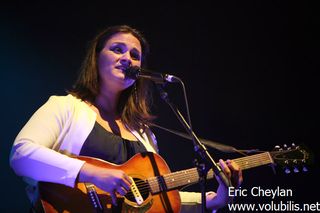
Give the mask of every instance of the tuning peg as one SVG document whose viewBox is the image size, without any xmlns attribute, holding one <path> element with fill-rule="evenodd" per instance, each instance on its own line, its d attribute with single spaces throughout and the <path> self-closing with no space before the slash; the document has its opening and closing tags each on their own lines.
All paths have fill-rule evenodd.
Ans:
<svg viewBox="0 0 320 213">
<path fill-rule="evenodd" d="M 303 166 L 302 170 L 303 172 L 307 172 L 308 170 L 306 166 Z"/>
<path fill-rule="evenodd" d="M 290 174 L 291 172 L 291 170 L 287 167 L 285 167 L 284 171 L 286 174 Z"/>
<path fill-rule="evenodd" d="M 294 161 L 293 159 L 294 166 L 294 170 L 293 168 L 294 173 L 298 173 L 299 171 L 299 169 L 297 163 L 298 163 L 296 159 Z"/>
<path fill-rule="evenodd" d="M 288 160 L 285 160 L 284 163 L 285 163 L 284 170 L 285 174 L 290 174 L 291 172 L 291 171 L 288 165 L 289 165 L 289 164 Z"/>
<path fill-rule="evenodd" d="M 274 151 L 281 151 L 282 150 L 279 145 L 277 145 L 274 147 Z"/>
<path fill-rule="evenodd" d="M 288 148 L 287 144 L 284 144 L 283 146 L 284 150 L 287 150 Z"/>
<path fill-rule="evenodd" d="M 295 143 L 292 143 L 291 146 L 293 148 L 297 147 L 296 146 Z"/>
</svg>

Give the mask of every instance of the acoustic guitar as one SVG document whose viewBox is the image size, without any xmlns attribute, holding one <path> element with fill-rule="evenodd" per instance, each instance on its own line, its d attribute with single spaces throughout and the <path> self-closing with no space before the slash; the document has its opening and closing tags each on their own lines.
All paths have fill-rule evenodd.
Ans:
<svg viewBox="0 0 320 213">
<path fill-rule="evenodd" d="M 183 186 L 199 182 L 199 177 L 197 168 L 193 168 L 179 171 L 172 173 L 169 168 L 164 159 L 157 154 L 148 152 L 146 153 L 137 154 L 125 163 L 120 165 L 113 164 L 96 158 L 80 156 L 78 158 L 92 164 L 105 168 L 123 170 L 133 179 L 133 183 L 129 192 L 123 197 L 118 196 L 118 206 L 112 205 L 111 198 L 107 193 L 90 183 L 77 183 L 75 188 L 68 187 L 64 185 L 46 182 L 39 182 L 39 188 L 40 198 L 37 207 L 39 212 L 54 213 L 91 213 L 95 212 L 99 213 L 116 212 L 140 212 L 159 213 L 170 212 L 177 213 L 180 211 L 181 203 L 178 189 Z M 296 146 L 271 152 L 263 152 L 256 154 L 238 158 L 233 160 L 238 164 L 242 170 L 269 164 L 274 165 L 279 165 L 285 168 L 292 167 L 296 169 L 301 165 L 305 165 L 310 159 L 310 153 L 305 149 L 299 146 Z M 208 173 L 208 179 L 213 178 L 214 174 L 211 169 Z"/>
</svg>

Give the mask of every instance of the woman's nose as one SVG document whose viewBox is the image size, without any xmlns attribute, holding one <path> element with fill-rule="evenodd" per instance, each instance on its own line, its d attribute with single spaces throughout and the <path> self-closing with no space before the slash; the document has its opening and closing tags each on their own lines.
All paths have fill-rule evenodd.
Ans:
<svg viewBox="0 0 320 213">
<path fill-rule="evenodd" d="M 128 53 L 124 54 L 123 55 L 120 60 L 120 62 L 121 64 L 126 66 L 130 66 L 132 63 L 130 56 L 130 54 L 126 54 Z"/>
<path fill-rule="evenodd" d="M 121 65 L 127 66 L 127 67 L 131 66 L 132 63 L 130 59 L 121 59 L 120 61 Z"/>
</svg>

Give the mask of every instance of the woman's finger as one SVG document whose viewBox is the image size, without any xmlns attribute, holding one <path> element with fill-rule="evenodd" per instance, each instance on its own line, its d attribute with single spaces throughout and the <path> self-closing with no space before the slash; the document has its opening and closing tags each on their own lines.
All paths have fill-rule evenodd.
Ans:
<svg viewBox="0 0 320 213">
<path fill-rule="evenodd" d="M 232 179 L 233 185 L 237 187 L 240 186 L 243 180 L 242 173 L 242 171 L 238 164 L 237 165 L 234 161 L 230 160 L 227 160 L 226 163 L 231 170 L 232 172 Z"/>
<path fill-rule="evenodd" d="M 123 187 L 118 187 L 116 191 L 119 193 L 117 194 L 120 194 L 122 196 L 126 195 L 128 191 Z"/>
<path fill-rule="evenodd" d="M 231 171 L 225 162 L 221 159 L 220 158 L 219 163 L 223 171 L 227 176 L 230 180 L 231 177 Z"/>
<path fill-rule="evenodd" d="M 111 198 L 112 200 L 112 204 L 116 206 L 117 206 L 117 199 L 116 194 L 116 190 L 114 190 L 114 191 L 110 193 Z"/>
</svg>

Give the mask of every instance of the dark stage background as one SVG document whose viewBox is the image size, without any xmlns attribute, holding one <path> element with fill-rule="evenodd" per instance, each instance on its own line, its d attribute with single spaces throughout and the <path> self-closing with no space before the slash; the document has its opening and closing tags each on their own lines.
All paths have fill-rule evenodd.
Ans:
<svg viewBox="0 0 320 213">
<path fill-rule="evenodd" d="M 186 86 L 193 128 L 196 134 L 200 137 L 233 146 L 239 149 L 257 149 L 270 151 L 276 145 L 305 143 L 315 153 L 315 163 L 309 167 L 309 172 L 287 175 L 282 172 L 274 175 L 270 167 L 266 166 L 244 171 L 244 181 L 242 188 L 250 189 L 256 185 L 268 189 L 281 188 L 293 190 L 293 197 L 277 197 L 274 201 L 269 197 L 249 197 L 236 198 L 236 203 L 263 203 L 292 201 L 299 204 L 319 202 L 319 174 L 315 115 L 317 107 L 315 103 L 318 98 L 315 75 L 318 66 L 319 40 L 319 13 L 317 7 L 309 1 L 244 1 L 213 2 L 179 3 L 168 1 L 153 1 L 143 4 L 136 1 L 112 3 L 105 1 L 91 1 L 85 4 L 74 1 L 59 3 L 51 1 L 29 2 L 12 1 L 1 6 L 0 21 L 0 57 L 2 102 L 1 143 L 1 171 L 2 195 L 0 208 L 1 212 L 27 212 L 29 207 L 22 180 L 13 173 L 8 164 L 10 149 L 16 135 L 35 110 L 47 100 L 51 94 L 64 95 L 66 89 L 70 88 L 76 77 L 88 42 L 98 31 L 106 26 L 118 24 L 128 24 L 143 31 L 151 46 L 151 55 L 148 66 L 155 71 L 173 74 L 182 78 Z M 161 154 L 168 163 L 172 171 L 190 168 L 194 157 L 192 142 L 155 128 L 154 131 L 157 136 Z M 155 90 L 154 109 L 158 116 L 157 124 L 180 131 L 184 130 L 166 104 L 161 101 Z M 185 106 L 183 100 L 181 86 L 169 84 L 167 89 L 171 99 L 185 115 Z M 215 160 L 240 157 L 239 155 L 223 153 L 207 148 Z M 211 190 L 215 190 L 217 186 L 215 180 L 208 183 Z M 199 191 L 198 184 L 186 189 Z"/>
</svg>

